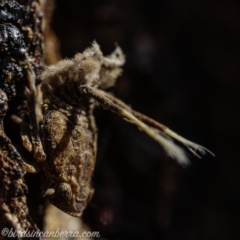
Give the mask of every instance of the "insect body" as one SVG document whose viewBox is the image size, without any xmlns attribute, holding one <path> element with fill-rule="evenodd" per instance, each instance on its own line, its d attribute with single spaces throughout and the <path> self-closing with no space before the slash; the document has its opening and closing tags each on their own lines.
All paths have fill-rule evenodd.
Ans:
<svg viewBox="0 0 240 240">
<path fill-rule="evenodd" d="M 43 163 L 43 169 L 47 179 L 44 188 L 44 192 L 50 201 L 58 207 L 71 215 L 76 216 L 80 215 L 90 199 L 93 192 L 91 184 L 91 179 L 94 168 L 96 156 L 96 149 L 97 131 L 93 115 L 94 101 L 87 96 L 79 94 L 79 85 L 99 86 L 101 82 L 99 78 L 102 70 L 102 87 L 106 80 L 112 79 L 113 82 L 122 70 L 116 64 L 122 64 L 123 60 L 113 56 L 105 59 L 114 65 L 102 69 L 103 57 L 96 43 L 93 48 L 87 50 L 82 54 L 78 54 L 73 61 L 65 60 L 60 62 L 58 65 L 50 67 L 43 75 L 43 82 L 42 86 L 43 98 L 43 112 L 44 116 L 43 127 L 43 138 L 44 148 L 47 158 Z M 120 62 L 114 63 L 115 59 Z"/>
<path fill-rule="evenodd" d="M 89 48 L 81 54 L 77 54 L 72 60 L 65 60 L 61 61 L 55 65 L 48 67 L 42 75 L 43 109 L 44 118 L 42 127 L 44 148 L 47 158 L 42 163 L 44 172 L 46 179 L 43 189 L 43 194 L 47 197 L 49 201 L 62 210 L 73 216 L 80 216 L 90 199 L 93 192 L 91 184 L 91 178 L 95 164 L 96 152 L 96 129 L 93 114 L 94 107 L 98 104 L 111 111 L 114 112 L 124 119 L 132 123 L 159 143 L 166 151 L 171 156 L 176 159 L 180 164 L 188 164 L 188 159 L 184 151 L 172 141 L 165 137 L 160 133 L 164 133 L 184 144 L 197 155 L 197 150 L 204 154 L 208 150 L 183 138 L 161 124 L 133 110 L 121 101 L 103 90 L 114 85 L 117 78 L 121 73 L 121 67 L 125 61 L 124 55 L 119 47 L 108 57 L 104 57 L 97 43 L 95 41 L 90 49 Z"/>
<path fill-rule="evenodd" d="M 48 197 L 50 201 L 64 211 L 74 216 L 78 216 L 86 206 L 89 200 L 89 196 L 92 191 L 91 178 L 95 163 L 96 139 L 95 125 L 92 116 L 89 112 L 90 109 L 73 109 L 69 115 L 63 112 L 49 108 L 45 116 L 43 125 L 45 150 L 48 155 L 48 159 L 43 163 L 44 167 L 44 172 L 47 177 L 48 183 L 45 190 L 47 194 L 54 193 Z"/>
</svg>

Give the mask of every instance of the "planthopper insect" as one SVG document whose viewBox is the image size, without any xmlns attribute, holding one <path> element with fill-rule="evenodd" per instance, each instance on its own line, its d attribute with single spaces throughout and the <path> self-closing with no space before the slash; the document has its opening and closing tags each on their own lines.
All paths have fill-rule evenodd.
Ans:
<svg viewBox="0 0 240 240">
<path fill-rule="evenodd" d="M 93 193 L 93 189 L 91 183 L 91 179 L 95 164 L 97 145 L 97 130 L 93 114 L 93 109 L 98 105 L 117 114 L 122 118 L 137 126 L 140 130 L 144 132 L 160 144 L 170 157 L 175 158 L 179 164 L 186 165 L 189 161 L 184 150 L 173 142 L 169 137 L 183 144 L 198 157 L 202 154 L 208 152 L 212 154 L 209 150 L 178 135 L 167 127 L 144 115 L 132 109 L 120 100 L 103 90 L 115 85 L 115 82 L 122 72 L 121 68 L 125 62 L 125 57 L 121 50 L 118 46 L 111 55 L 104 57 L 98 44 L 94 41 L 92 46 L 81 53 L 76 54 L 74 58 L 70 60 L 63 60 L 54 65 L 47 67 L 42 74 L 43 114 L 42 134 L 43 145 L 46 156 L 46 160 L 41 162 L 45 178 L 45 182 L 43 186 L 43 194 L 50 202 L 63 211 L 73 216 L 80 216 L 90 200 Z"/>
</svg>

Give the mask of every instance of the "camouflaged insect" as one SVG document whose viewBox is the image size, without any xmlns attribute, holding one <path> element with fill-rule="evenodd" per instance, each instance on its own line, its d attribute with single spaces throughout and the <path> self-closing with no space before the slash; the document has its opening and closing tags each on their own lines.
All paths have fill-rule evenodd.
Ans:
<svg viewBox="0 0 240 240">
<path fill-rule="evenodd" d="M 184 144 L 198 156 L 197 151 L 203 154 L 209 150 L 197 144 L 193 143 L 178 135 L 165 126 L 135 111 L 118 99 L 102 90 L 114 86 L 117 78 L 122 72 L 121 67 L 125 63 L 125 58 L 119 46 L 110 56 L 104 57 L 98 45 L 95 41 L 91 47 L 87 49 L 82 53 L 77 54 L 72 60 L 64 60 L 47 68 L 42 75 L 43 111 L 44 118 L 42 127 L 44 148 L 46 155 L 46 160 L 42 162 L 43 169 L 46 179 L 43 189 L 43 195 L 58 208 L 73 216 L 80 216 L 90 200 L 93 193 L 91 179 L 95 164 L 97 131 L 93 115 L 93 109 L 98 104 L 111 111 L 116 113 L 125 120 L 132 123 L 151 137 L 161 145 L 171 157 L 175 158 L 180 164 L 188 164 L 188 159 L 183 149 L 164 136 L 167 135 Z"/>
<path fill-rule="evenodd" d="M 43 193 L 48 199 L 53 204 L 65 212 L 73 216 L 80 216 L 90 200 L 93 193 L 91 183 L 91 179 L 95 164 L 96 154 L 97 131 L 93 115 L 93 111 L 95 104 L 93 100 L 87 96 L 80 95 L 79 86 L 87 84 L 105 88 L 109 85 L 114 85 L 116 78 L 121 72 L 120 66 L 125 62 L 123 56 L 117 57 L 118 51 L 121 55 L 120 48 L 108 58 L 104 58 L 96 43 L 94 47 L 86 50 L 83 54 L 77 54 L 73 60 L 66 60 L 60 61 L 57 65 L 49 67 L 42 75 L 43 109 L 44 120 L 42 128 L 44 149 L 47 157 L 46 161 L 42 162 L 44 173 L 46 177 L 46 181 L 44 185 Z M 99 75 L 103 76 L 100 83 L 99 79 Z"/>
</svg>

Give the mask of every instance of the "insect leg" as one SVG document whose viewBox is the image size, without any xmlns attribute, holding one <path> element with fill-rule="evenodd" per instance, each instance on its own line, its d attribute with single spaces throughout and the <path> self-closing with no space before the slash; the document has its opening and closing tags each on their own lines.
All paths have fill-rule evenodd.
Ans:
<svg viewBox="0 0 240 240">
<path fill-rule="evenodd" d="M 31 142 L 32 140 L 34 158 L 38 161 L 44 161 L 46 157 L 44 152 L 42 144 L 40 139 L 37 121 L 36 118 L 35 108 L 36 102 L 36 94 L 35 79 L 35 75 L 33 71 L 29 62 L 28 61 L 28 66 L 29 68 L 27 72 L 27 77 L 29 88 L 28 87 L 29 93 L 28 101 L 29 109 L 30 128 L 31 134 Z"/>
<path fill-rule="evenodd" d="M 28 152 L 32 152 L 32 144 L 30 140 L 30 125 L 24 121 L 19 117 L 15 115 L 12 115 L 11 118 L 14 122 L 22 126 L 20 128 L 20 133 L 22 141 L 22 143 L 24 147 Z"/>
</svg>

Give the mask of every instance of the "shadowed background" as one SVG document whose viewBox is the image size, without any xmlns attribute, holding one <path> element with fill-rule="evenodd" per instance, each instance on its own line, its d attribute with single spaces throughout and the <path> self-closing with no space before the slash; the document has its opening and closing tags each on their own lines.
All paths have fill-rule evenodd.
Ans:
<svg viewBox="0 0 240 240">
<path fill-rule="evenodd" d="M 135 126 L 125 122 L 115 115 L 100 109 L 96 111 L 99 134 L 99 148 L 97 164 L 93 181 L 95 192 L 92 202 L 85 212 L 83 217 L 93 230 L 100 231 L 102 237 L 109 239 L 144 239 L 181 240 L 240 239 L 239 221 L 240 183 L 240 168 L 238 138 L 240 129 L 239 102 L 240 52 L 239 48 L 240 36 L 240 5 L 238 0 L 221 1 L 187 0 L 180 1 L 172 0 L 153 1 L 149 0 L 100 0 L 73 0 L 69 1 L 57 0 L 53 21 L 53 27 L 61 44 L 61 53 L 63 57 L 73 57 L 75 53 L 83 51 L 95 39 L 100 45 L 105 55 L 111 53 L 116 42 L 122 47 L 127 59 L 122 76 L 113 90 L 116 96 L 123 100 L 137 110 L 165 124 L 178 133 L 189 139 L 206 146 L 216 154 L 216 159 L 208 155 L 201 160 L 192 157 L 192 165 L 184 169 L 168 158 L 158 145 L 147 136 L 137 130 Z"/>
</svg>

